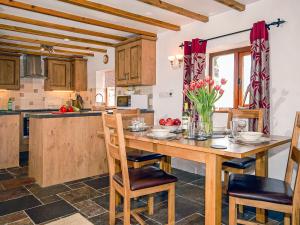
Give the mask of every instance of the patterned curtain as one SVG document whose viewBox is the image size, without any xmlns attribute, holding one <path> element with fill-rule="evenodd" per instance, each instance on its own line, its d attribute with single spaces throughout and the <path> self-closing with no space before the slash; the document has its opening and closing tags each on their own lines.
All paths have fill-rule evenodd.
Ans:
<svg viewBox="0 0 300 225">
<path fill-rule="evenodd" d="M 265 134 L 270 134 L 270 83 L 269 60 L 269 45 L 268 30 L 265 21 L 261 21 L 254 24 L 250 34 L 251 46 L 251 54 L 252 58 L 251 69 L 250 94 L 250 109 L 256 109 L 261 108 L 265 109 L 264 122 L 264 128 L 263 130 Z M 256 121 L 252 121 L 250 125 L 252 128 L 256 127 Z"/>
<path fill-rule="evenodd" d="M 193 39 L 192 42 L 188 41 L 184 41 L 184 65 L 183 74 L 184 78 L 183 83 L 183 88 L 185 87 L 184 86 L 189 84 L 192 80 L 198 81 L 199 79 L 203 79 L 205 78 L 206 56 L 206 49 L 207 41 L 202 41 L 200 42 L 198 38 L 197 39 Z M 188 98 L 185 95 L 184 99 L 184 102 L 189 102 Z"/>
</svg>

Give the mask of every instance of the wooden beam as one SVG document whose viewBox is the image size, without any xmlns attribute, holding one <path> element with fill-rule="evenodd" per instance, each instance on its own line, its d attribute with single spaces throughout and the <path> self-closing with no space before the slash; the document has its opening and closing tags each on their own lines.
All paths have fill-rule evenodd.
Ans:
<svg viewBox="0 0 300 225">
<path fill-rule="evenodd" d="M 126 39 L 128 38 L 115 35 L 107 34 L 100 32 L 93 31 L 74 27 L 71 27 L 63 25 L 48 22 L 27 18 L 13 15 L 2 13 L 0 13 L 0 19 L 10 20 L 13 21 L 18 22 L 35 25 L 37 26 L 50 28 L 67 31 L 75 33 L 79 33 L 81 34 L 110 39 L 121 41 L 123 41 L 128 40 Z"/>
<path fill-rule="evenodd" d="M 78 49 L 81 50 L 91 51 L 105 53 L 108 51 L 105 49 L 96 48 L 88 47 L 74 45 L 61 43 L 55 42 L 46 41 L 35 39 L 21 37 L 10 35 L 0 35 L 0 39 L 12 40 L 16 41 L 32 43 L 38 44 L 42 44 L 50 46 L 56 46 L 64 48 Z"/>
<path fill-rule="evenodd" d="M 55 38 L 64 40 L 67 39 L 71 41 L 80 42 L 97 45 L 107 46 L 111 47 L 115 44 L 111 43 L 94 40 L 83 38 L 76 37 L 67 35 L 57 34 L 59 33 L 46 32 L 44 31 L 31 29 L 23 27 L 14 26 L 2 24 L 0 22 L 0 29 L 5 30 L 13 31 L 15 32 L 31 34 L 41 36 Z"/>
<path fill-rule="evenodd" d="M 56 17 L 74 21 L 97 26 L 126 32 L 144 35 L 151 36 L 156 36 L 156 34 L 149 32 L 132 28 L 127 27 L 110 23 L 85 17 L 79 16 L 72 14 L 41 7 L 20 2 L 13 0 L 0 0 L 0 4 L 20 9 L 43 14 Z"/>
<path fill-rule="evenodd" d="M 13 43 L 5 42 L 1 42 L 0 40 L 0 46 L 11 47 L 23 49 L 27 49 L 31 50 L 40 51 L 41 47 L 39 46 L 26 45 Z M 66 50 L 58 49 L 54 48 L 55 52 L 60 53 L 70 54 L 74 55 L 89 56 L 93 57 L 94 55 L 93 53 L 81 52 L 70 51 Z"/>
<path fill-rule="evenodd" d="M 171 12 L 187 17 L 204 22 L 208 22 L 209 20 L 210 19 L 206 16 L 191 11 L 174 5 L 160 0 L 138 0 L 138 1 L 154 6 Z"/>
<path fill-rule="evenodd" d="M 245 5 L 237 1 L 233 0 L 215 0 L 215 1 L 230 7 L 236 10 L 240 11 L 244 11 L 246 7 L 245 6 Z"/>
<path fill-rule="evenodd" d="M 58 0 L 60 1 L 68 3 L 86 8 L 102 12 L 124 18 L 152 25 L 165 28 L 170 30 L 179 31 L 180 31 L 180 26 L 169 23 L 152 18 L 140 15 L 126 11 L 101 4 L 99 3 L 93 2 L 86 0 Z"/>
<path fill-rule="evenodd" d="M 15 49 L 4 48 L 0 48 L 0 52 L 11 53 L 15 53 L 28 54 L 32 55 L 49 56 L 63 58 L 72 58 L 72 56 L 68 55 L 56 54 L 52 54 L 40 52 L 31 51 Z"/>
</svg>

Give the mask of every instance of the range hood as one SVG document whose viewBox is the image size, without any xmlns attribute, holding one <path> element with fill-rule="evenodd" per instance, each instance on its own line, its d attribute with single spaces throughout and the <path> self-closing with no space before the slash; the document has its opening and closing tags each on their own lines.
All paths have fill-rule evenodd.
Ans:
<svg viewBox="0 0 300 225">
<path fill-rule="evenodd" d="M 24 55 L 24 77 L 27 78 L 40 78 L 44 79 L 45 78 L 42 72 L 42 61 L 41 56 L 31 55 Z"/>
</svg>

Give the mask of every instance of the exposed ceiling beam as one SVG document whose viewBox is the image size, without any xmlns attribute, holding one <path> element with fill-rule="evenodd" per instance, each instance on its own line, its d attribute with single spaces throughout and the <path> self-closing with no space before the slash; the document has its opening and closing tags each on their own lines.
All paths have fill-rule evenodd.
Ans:
<svg viewBox="0 0 300 225">
<path fill-rule="evenodd" d="M 55 46 L 65 48 L 77 49 L 82 50 L 98 52 L 105 53 L 108 51 L 105 49 L 95 48 L 91 47 L 87 47 L 75 45 L 61 43 L 55 42 L 46 41 L 35 39 L 21 37 L 10 35 L 0 35 L 0 39 L 12 40 L 17 41 L 31 43 L 48 45 L 49 46 Z"/>
<path fill-rule="evenodd" d="M 58 0 L 60 1 L 68 3 L 86 8 L 102 12 L 124 18 L 152 25 L 165 28 L 170 30 L 179 31 L 180 31 L 180 26 L 169 23 L 152 18 L 140 15 L 123 10 L 116 8 L 115 8 L 98 3 L 85 0 Z"/>
<path fill-rule="evenodd" d="M 17 49 L 1 48 L 0 47 L 0 52 L 13 53 L 18 53 L 34 55 L 49 56 L 63 58 L 72 58 L 72 56 L 68 55 L 57 54 L 53 54 L 40 52 L 30 51 Z"/>
<path fill-rule="evenodd" d="M 83 29 L 80 28 L 67 26 L 48 22 L 32 19 L 13 15 L 2 13 L 0 13 L 0 19 L 10 20 L 12 21 L 29 24 L 35 25 L 37 26 L 50 28 L 67 31 L 77 33 L 104 38 L 116 40 L 120 41 L 124 41 L 128 38 L 115 35 L 108 34 L 100 32 Z"/>
<path fill-rule="evenodd" d="M 209 20 L 209 18 L 208 17 L 183 8 L 174 5 L 160 0 L 138 0 L 138 1 L 154 6 L 165 10 L 170 11 L 177 14 L 187 17 L 204 22 L 208 22 Z"/>
<path fill-rule="evenodd" d="M 214 0 L 216 1 L 232 8 L 239 11 L 244 11 L 246 7 L 245 6 L 245 5 L 237 1 L 233 0 Z"/>
<path fill-rule="evenodd" d="M 15 32 L 31 34 L 41 36 L 55 38 L 65 40 L 67 39 L 71 41 L 80 42 L 97 45 L 108 46 L 110 47 L 113 46 L 113 43 L 99 41 L 90 39 L 82 38 L 66 35 L 55 33 L 42 31 L 40 30 L 36 30 L 23 27 L 14 26 L 2 24 L 0 22 L 0 29 L 5 30 L 13 31 Z"/>
<path fill-rule="evenodd" d="M 156 34 L 154 33 L 127 27 L 110 23 L 98 20 L 80 16 L 64 12 L 54 10 L 37 6 L 28 4 L 25 3 L 12 0 L 0 0 L 0 4 L 20 9 L 29 11 L 43 14 L 56 17 L 74 21 L 97 26 L 126 32 L 150 36 L 156 36 Z"/>
<path fill-rule="evenodd" d="M 1 42 L 0 40 L 0 46 L 11 47 L 23 49 L 27 49 L 36 51 L 40 51 L 41 47 L 37 46 L 27 45 L 13 43 L 5 42 Z M 94 56 L 94 54 L 93 53 L 81 52 L 71 51 L 59 49 L 54 48 L 55 52 L 60 53 L 70 54 L 74 55 L 89 56 Z"/>
</svg>

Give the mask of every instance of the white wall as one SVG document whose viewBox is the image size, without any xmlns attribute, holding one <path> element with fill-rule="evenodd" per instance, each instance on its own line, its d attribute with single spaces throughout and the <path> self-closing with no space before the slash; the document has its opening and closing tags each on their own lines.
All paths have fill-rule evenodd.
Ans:
<svg viewBox="0 0 300 225">
<path fill-rule="evenodd" d="M 268 23 L 280 18 L 284 19 L 288 22 L 279 28 L 272 28 L 270 32 L 270 44 L 271 54 L 270 59 L 271 81 L 271 130 L 272 134 L 285 135 L 291 135 L 296 110 L 300 111 L 300 102 L 298 98 L 300 95 L 300 88 L 299 56 L 300 44 L 299 40 L 300 32 L 300 0 L 262 0 L 255 3 L 248 5 L 246 11 L 241 13 L 233 10 L 229 12 L 212 17 L 208 23 L 203 23 L 197 22 L 184 26 L 180 32 L 166 32 L 159 35 L 157 45 L 157 84 L 154 88 L 153 102 L 156 119 L 164 116 L 181 117 L 182 93 L 181 95 L 183 74 L 182 69 L 176 70 L 172 70 L 168 61 L 168 56 L 184 52 L 178 46 L 183 40 L 190 40 L 197 37 L 204 39 L 249 28 L 254 23 L 260 20 L 264 20 Z M 249 45 L 249 32 L 240 34 L 208 42 L 207 51 L 210 52 Z M 269 173 L 270 177 L 283 178 L 288 154 L 287 147 L 275 150 L 270 154 Z M 181 160 L 175 159 L 172 165 L 193 172 L 204 172 L 200 168 L 198 164 L 189 162 L 183 163 Z M 170 98 L 161 98 L 158 94 L 170 90 L 174 90 L 174 95 Z"/>
</svg>

